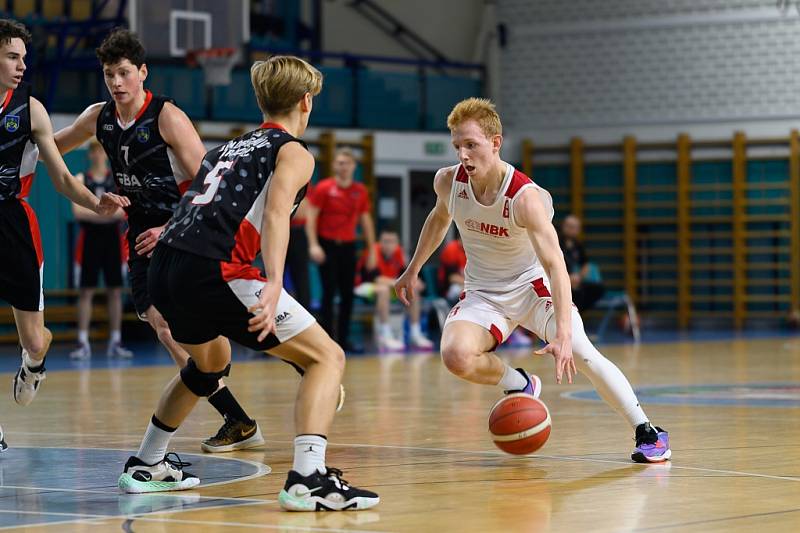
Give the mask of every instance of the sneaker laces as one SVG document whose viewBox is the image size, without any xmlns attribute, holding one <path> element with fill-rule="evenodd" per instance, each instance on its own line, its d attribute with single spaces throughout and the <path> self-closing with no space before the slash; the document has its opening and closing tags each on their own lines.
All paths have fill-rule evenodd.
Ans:
<svg viewBox="0 0 800 533">
<path fill-rule="evenodd" d="M 341 477 L 344 473 L 339 469 L 331 467 L 326 467 L 327 472 L 326 472 L 325 476 L 330 480 L 341 490 L 349 490 L 349 483 Z"/>
<path fill-rule="evenodd" d="M 213 438 L 214 439 L 222 440 L 231 433 L 232 433 L 234 425 L 236 422 L 234 419 L 227 417 L 224 418 L 225 422 L 220 428 L 217 433 Z"/>
<path fill-rule="evenodd" d="M 193 463 L 182 461 L 177 453 L 173 452 L 168 452 L 164 458 L 164 462 L 165 462 L 179 470 L 185 467 L 189 466 Z"/>
</svg>

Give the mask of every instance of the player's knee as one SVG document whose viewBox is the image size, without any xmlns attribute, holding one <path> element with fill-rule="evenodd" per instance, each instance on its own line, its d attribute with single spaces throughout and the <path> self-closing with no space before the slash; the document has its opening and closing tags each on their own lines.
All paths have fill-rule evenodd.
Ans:
<svg viewBox="0 0 800 533">
<path fill-rule="evenodd" d="M 458 376 L 464 376 L 470 373 L 474 363 L 475 353 L 468 349 L 455 343 L 442 345 L 441 351 L 443 363 L 450 372 Z"/>
<path fill-rule="evenodd" d="M 345 353 L 341 346 L 336 343 L 331 343 L 332 345 L 330 349 L 326 351 L 325 356 L 326 360 L 325 362 L 341 375 L 344 375 L 345 363 Z"/>
<path fill-rule="evenodd" d="M 185 386 L 195 395 L 201 397 L 207 397 L 214 393 L 219 387 L 219 380 L 223 377 L 229 375 L 230 369 L 230 363 L 223 370 L 214 372 L 202 372 L 196 365 L 195 361 L 190 358 L 187 364 L 180 372 L 181 379 Z"/>
</svg>

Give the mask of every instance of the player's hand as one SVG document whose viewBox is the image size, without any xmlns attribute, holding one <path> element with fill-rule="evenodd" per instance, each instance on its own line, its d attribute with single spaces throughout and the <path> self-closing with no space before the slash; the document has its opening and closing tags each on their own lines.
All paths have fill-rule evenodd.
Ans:
<svg viewBox="0 0 800 533">
<path fill-rule="evenodd" d="M 312 260 L 317 264 L 321 264 L 325 262 L 326 256 L 324 251 L 321 246 L 317 245 L 312 245 L 309 249 L 309 255 Z"/>
<path fill-rule="evenodd" d="M 257 338 L 259 342 L 263 341 L 269 334 L 274 332 L 276 328 L 275 319 L 275 312 L 281 293 L 282 285 L 268 281 L 264 284 L 257 304 L 247 310 L 255 316 L 248 321 L 248 331 L 253 332 L 260 332 Z"/>
<path fill-rule="evenodd" d="M 557 336 L 554 340 L 543 348 L 534 352 L 537 355 L 544 355 L 550 352 L 554 357 L 556 362 L 555 369 L 556 382 L 561 385 L 564 372 L 567 376 L 567 380 L 569 384 L 573 384 L 573 376 L 577 375 L 577 369 L 574 362 L 571 344 L 571 338 Z"/>
<path fill-rule="evenodd" d="M 415 289 L 417 288 L 418 278 L 418 272 L 415 272 L 408 268 L 397 280 L 394 285 L 395 291 L 398 297 L 403 304 L 407 306 L 415 299 Z"/>
<path fill-rule="evenodd" d="M 141 233 L 137 236 L 135 250 L 137 254 L 141 256 L 145 255 L 148 257 L 152 256 L 152 253 L 159 239 L 165 228 L 164 226 L 160 226 L 151 228 Z"/>
<path fill-rule="evenodd" d="M 373 249 L 368 253 L 367 257 L 366 266 L 366 270 L 373 271 L 377 269 L 377 255 L 375 250 L 373 246 Z"/>
<path fill-rule="evenodd" d="M 130 205 L 130 201 L 127 197 L 118 195 L 113 193 L 104 193 L 101 197 L 95 208 L 95 213 L 102 216 L 111 216 L 116 213 L 117 209 L 126 207 Z"/>
</svg>

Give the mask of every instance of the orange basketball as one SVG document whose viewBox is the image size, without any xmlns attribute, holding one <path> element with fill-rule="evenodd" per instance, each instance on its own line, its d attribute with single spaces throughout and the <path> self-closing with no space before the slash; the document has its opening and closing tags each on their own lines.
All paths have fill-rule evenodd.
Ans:
<svg viewBox="0 0 800 533">
<path fill-rule="evenodd" d="M 507 453 L 518 455 L 530 454 L 540 449 L 548 440 L 551 430 L 551 420 L 549 412 L 544 403 L 528 394 L 522 393 L 514 393 L 501 398 L 492 408 L 489 415 L 489 431 L 496 446 Z"/>
</svg>

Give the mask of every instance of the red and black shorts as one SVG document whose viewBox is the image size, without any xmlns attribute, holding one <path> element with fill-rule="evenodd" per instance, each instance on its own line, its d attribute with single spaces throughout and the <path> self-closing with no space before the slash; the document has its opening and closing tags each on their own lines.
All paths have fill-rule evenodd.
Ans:
<svg viewBox="0 0 800 533">
<path fill-rule="evenodd" d="M 211 341 L 219 336 L 223 336 L 253 350 L 264 351 L 289 340 L 311 326 L 315 321 L 312 315 L 282 289 L 275 313 L 275 331 L 262 341 L 258 341 L 259 332 L 248 332 L 248 321 L 254 316 L 247 310 L 258 304 L 260 294 L 264 284 L 264 278 L 253 274 L 254 267 L 242 265 L 241 276 L 224 276 L 221 262 L 176 249 L 160 243 L 155 249 L 148 273 L 148 288 L 154 305 L 167 321 L 174 339 L 181 343 L 197 345 Z"/>
<path fill-rule="evenodd" d="M 42 285 L 43 263 L 43 254 L 39 226 L 34 211 L 26 201 L 17 199 L 0 201 L 0 300 L 4 300 L 19 310 L 36 312 L 44 309 Z"/>
<path fill-rule="evenodd" d="M 101 224 L 83 222 L 81 227 L 76 248 L 75 255 L 77 285 L 81 288 L 94 288 L 99 286 L 101 272 L 106 288 L 117 288 L 122 286 L 122 263 L 121 236 L 118 223 L 109 223 Z"/>
</svg>

